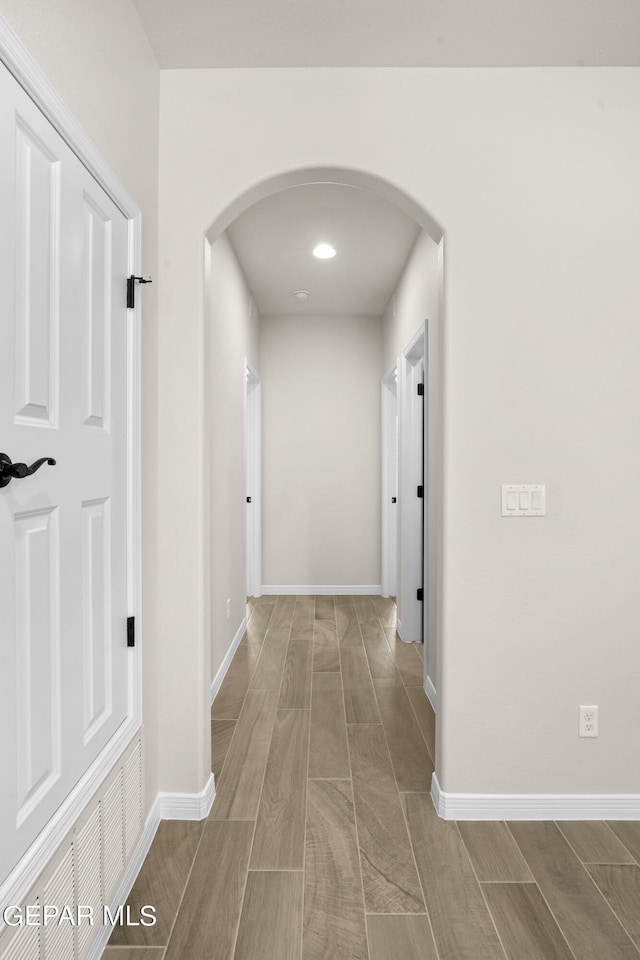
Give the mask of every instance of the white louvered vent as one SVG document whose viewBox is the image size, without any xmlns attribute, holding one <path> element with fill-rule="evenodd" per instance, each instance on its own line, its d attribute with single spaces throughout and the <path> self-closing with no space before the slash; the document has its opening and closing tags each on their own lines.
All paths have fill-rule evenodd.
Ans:
<svg viewBox="0 0 640 960">
<path fill-rule="evenodd" d="M 40 947 L 40 928 L 36 926 L 22 927 L 17 928 L 16 932 L 9 942 L 8 947 L 2 956 L 2 960 L 40 960 L 41 956 Z M 31 903 L 40 903 L 39 898 L 35 898 L 29 901 Z"/>
<path fill-rule="evenodd" d="M 142 828 L 142 749 L 140 741 L 128 759 L 124 769 L 124 800 L 125 822 L 125 858 L 128 860 L 139 838 Z"/>
<path fill-rule="evenodd" d="M 91 908 L 94 922 L 99 925 L 102 920 L 102 869 L 101 846 L 101 817 L 100 804 L 98 804 L 86 822 L 78 832 L 75 843 L 76 851 L 76 884 L 78 903 Z M 87 922 L 83 922 L 77 926 L 78 942 L 78 955 L 82 956 L 86 946 L 93 936 L 93 927 Z"/>
<path fill-rule="evenodd" d="M 133 852 L 142 831 L 142 743 L 139 739 L 121 760 L 84 812 L 73 831 L 66 836 L 24 902 L 30 905 L 49 904 L 71 908 L 75 919 L 78 904 L 93 907 L 93 925 L 85 920 L 75 927 L 66 923 L 59 926 L 54 922 L 41 926 L 24 926 L 0 931 L 0 960 L 82 960 L 90 951 L 94 938 L 102 927 L 103 905 L 110 903 L 123 874 L 125 864 Z"/>
<path fill-rule="evenodd" d="M 103 893 L 104 903 L 109 903 L 124 866 L 124 820 L 123 797 L 123 773 L 121 769 L 118 775 L 107 791 L 102 805 L 103 813 Z"/>
<path fill-rule="evenodd" d="M 61 912 L 65 906 L 75 906 L 74 885 L 74 848 L 70 845 L 64 854 L 61 861 L 44 887 L 43 902 L 48 905 L 55 905 Z M 66 922 L 59 924 L 55 922 L 50 922 L 43 928 L 44 952 L 44 960 L 71 960 L 76 957 L 75 948 L 75 929 L 72 923 Z"/>
</svg>

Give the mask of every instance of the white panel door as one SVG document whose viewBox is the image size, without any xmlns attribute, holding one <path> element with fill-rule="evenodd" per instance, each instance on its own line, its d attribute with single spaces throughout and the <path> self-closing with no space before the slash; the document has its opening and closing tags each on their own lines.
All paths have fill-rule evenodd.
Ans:
<svg viewBox="0 0 640 960">
<path fill-rule="evenodd" d="M 0 784 L 0 884 L 127 717 L 130 660 L 126 640 L 127 594 L 127 342 L 126 279 L 128 260 L 128 222 L 4 67 L 0 65 L 0 450 L 15 462 L 30 464 L 43 456 L 56 459 L 29 477 L 14 479 L 0 489 L 0 722 L 3 750 Z"/>
</svg>

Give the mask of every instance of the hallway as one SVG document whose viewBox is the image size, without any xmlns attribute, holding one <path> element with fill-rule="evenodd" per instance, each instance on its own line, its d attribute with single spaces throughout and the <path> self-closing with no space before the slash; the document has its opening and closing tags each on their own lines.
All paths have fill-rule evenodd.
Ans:
<svg viewBox="0 0 640 960">
<path fill-rule="evenodd" d="M 133 916 L 147 903 L 156 907 L 158 922 L 152 927 L 116 928 L 103 960 L 396 960 L 568 960 L 637 959 L 640 937 L 639 823 L 570 822 L 450 823 L 437 818 L 429 794 L 433 766 L 435 717 L 422 688 L 422 648 L 396 640 L 394 602 L 375 597 L 264 597 L 249 604 L 247 629 L 212 708 L 211 728 L 217 795 L 207 822 L 163 821 L 129 899 Z"/>
</svg>

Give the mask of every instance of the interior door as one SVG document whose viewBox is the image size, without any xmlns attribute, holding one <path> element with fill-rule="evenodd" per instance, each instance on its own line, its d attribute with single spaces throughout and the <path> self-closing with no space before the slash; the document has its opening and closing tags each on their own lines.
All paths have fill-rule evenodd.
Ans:
<svg viewBox="0 0 640 960">
<path fill-rule="evenodd" d="M 0 400 L 0 450 L 14 462 L 32 463 L 43 456 L 56 460 L 26 478 L 13 478 L 0 489 L 0 728 L 4 742 L 0 780 L 0 884 L 9 873 L 127 717 L 130 660 L 126 642 L 127 592 L 127 339 L 126 280 L 128 261 L 128 222 L 9 73 L 0 65 Z"/>
</svg>

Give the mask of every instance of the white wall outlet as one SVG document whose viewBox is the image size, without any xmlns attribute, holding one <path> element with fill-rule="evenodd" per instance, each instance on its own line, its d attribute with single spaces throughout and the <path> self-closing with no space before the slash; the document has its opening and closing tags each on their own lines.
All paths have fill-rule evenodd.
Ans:
<svg viewBox="0 0 640 960">
<path fill-rule="evenodd" d="M 598 737 L 598 705 L 581 705 L 579 708 L 579 737 L 593 738 Z"/>
<path fill-rule="evenodd" d="M 226 616 L 227 620 L 229 620 L 231 615 L 231 600 L 229 597 L 226 601 Z"/>
</svg>

